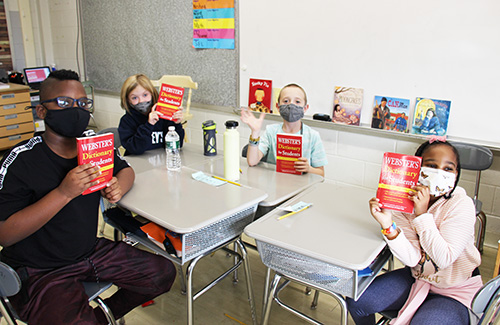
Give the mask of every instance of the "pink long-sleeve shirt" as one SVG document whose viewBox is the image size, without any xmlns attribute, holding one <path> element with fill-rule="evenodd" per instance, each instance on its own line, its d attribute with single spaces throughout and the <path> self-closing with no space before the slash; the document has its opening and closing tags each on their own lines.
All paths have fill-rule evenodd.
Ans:
<svg viewBox="0 0 500 325">
<path fill-rule="evenodd" d="M 480 254 L 474 245 L 474 226 L 476 219 L 475 208 L 472 200 L 461 187 L 457 187 L 449 199 L 441 197 L 429 208 L 428 212 L 417 217 L 413 214 L 401 213 L 394 213 L 394 219 L 401 232 L 394 240 L 386 240 L 393 254 L 404 264 L 411 267 L 413 276 L 417 279 L 425 281 L 438 288 L 454 287 L 463 283 L 470 278 L 473 270 L 481 264 Z"/>
</svg>

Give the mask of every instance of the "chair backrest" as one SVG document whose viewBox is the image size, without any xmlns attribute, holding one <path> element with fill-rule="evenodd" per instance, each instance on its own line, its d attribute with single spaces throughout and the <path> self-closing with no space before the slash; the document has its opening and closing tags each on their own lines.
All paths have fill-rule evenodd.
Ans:
<svg viewBox="0 0 500 325">
<path fill-rule="evenodd" d="M 481 323 L 488 318 L 493 317 L 497 313 L 492 313 L 492 309 L 498 308 L 500 300 L 500 276 L 497 276 L 486 283 L 476 294 L 473 299 L 471 306 L 472 311 L 481 319 Z"/>
<path fill-rule="evenodd" d="M 8 265 L 0 261 L 0 297 L 7 297 L 12 296 L 18 293 L 21 287 L 21 282 L 19 277 L 17 273 Z"/>
<path fill-rule="evenodd" d="M 497 276 L 489 281 L 485 284 L 483 286 L 475 295 L 471 304 L 471 308 L 473 312 L 479 315 L 483 313 L 486 309 L 490 303 L 490 302 L 500 288 L 500 276 Z"/>
<path fill-rule="evenodd" d="M 121 142 L 118 130 L 119 129 L 115 127 L 111 127 L 109 128 L 108 128 L 101 130 L 98 131 L 97 134 L 112 133 L 114 134 L 114 146 L 117 151 L 120 146 L 121 148 Z"/>
<path fill-rule="evenodd" d="M 490 149 L 479 145 L 457 142 L 450 142 L 457 150 L 459 152 L 460 158 L 461 167 L 464 169 L 471 170 L 480 171 L 488 169 L 491 165 L 493 161 L 493 154 Z"/>
<path fill-rule="evenodd" d="M 188 88 L 188 97 L 186 101 L 184 116 L 184 121 L 189 119 L 193 116 L 190 112 L 191 97 L 192 93 L 192 89 L 198 89 L 198 83 L 193 81 L 190 76 L 176 75 L 163 75 L 160 79 L 156 80 L 152 80 L 153 86 L 159 88 L 163 83 L 179 87 Z"/>
</svg>

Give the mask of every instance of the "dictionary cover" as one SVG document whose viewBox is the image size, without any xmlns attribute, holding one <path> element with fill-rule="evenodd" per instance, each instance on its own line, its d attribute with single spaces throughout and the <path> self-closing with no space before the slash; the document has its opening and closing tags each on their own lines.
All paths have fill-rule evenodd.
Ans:
<svg viewBox="0 0 500 325">
<path fill-rule="evenodd" d="M 89 188 L 81 194 L 84 195 L 97 191 L 105 187 L 107 183 L 113 178 L 114 156 L 114 137 L 112 133 L 106 133 L 104 134 L 86 137 L 77 138 L 78 164 L 79 165 L 90 163 L 94 166 L 100 166 L 101 175 L 95 178 L 93 181 L 98 180 L 100 183 Z"/>
<path fill-rule="evenodd" d="M 302 156 L 302 135 L 282 134 L 277 134 L 276 162 L 276 171 L 278 172 L 301 175 L 302 173 L 295 170 L 294 163 L 298 158 Z"/>
<path fill-rule="evenodd" d="M 412 186 L 417 185 L 419 177 L 421 162 L 421 157 L 414 156 L 395 153 L 386 152 L 383 157 L 382 168 L 376 197 L 380 200 L 382 208 L 410 213 L 413 213 L 413 201 L 407 198 Z"/>
<path fill-rule="evenodd" d="M 170 85 L 166 84 L 162 84 L 160 88 L 158 102 L 156 107 L 156 111 L 162 115 L 158 116 L 163 119 L 173 120 L 172 115 L 178 110 L 179 110 L 183 100 L 184 88 Z"/>
</svg>

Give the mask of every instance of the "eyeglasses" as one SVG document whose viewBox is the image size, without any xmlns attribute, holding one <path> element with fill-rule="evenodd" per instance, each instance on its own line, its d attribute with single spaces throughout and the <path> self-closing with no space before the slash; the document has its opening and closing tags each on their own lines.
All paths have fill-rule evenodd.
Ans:
<svg viewBox="0 0 500 325">
<path fill-rule="evenodd" d="M 93 106 L 93 100 L 88 98 L 83 97 L 78 99 L 76 99 L 69 97 L 64 96 L 60 96 L 52 99 L 45 100 L 39 103 L 41 104 L 49 102 L 56 102 L 57 105 L 61 108 L 69 108 L 73 107 L 75 100 L 79 108 L 88 110 L 92 108 Z"/>
</svg>

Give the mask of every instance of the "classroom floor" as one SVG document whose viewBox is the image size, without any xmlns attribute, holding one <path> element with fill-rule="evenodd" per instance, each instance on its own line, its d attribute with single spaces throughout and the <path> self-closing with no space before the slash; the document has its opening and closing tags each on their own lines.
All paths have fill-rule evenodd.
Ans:
<svg viewBox="0 0 500 325">
<path fill-rule="evenodd" d="M 235 285 L 229 276 L 194 302 L 194 318 L 195 324 L 248 324 L 252 324 L 249 304 L 247 298 L 245 273 L 242 268 L 239 272 L 239 282 Z M 186 296 L 181 294 L 178 276 L 171 291 L 154 299 L 154 304 L 144 307 L 139 306 L 124 317 L 126 325 L 185 324 L 186 322 L 186 313 L 187 309 Z M 281 297 L 284 302 L 326 324 L 340 324 L 340 308 L 336 301 L 331 297 L 325 294 L 320 294 L 319 303 L 316 310 L 311 310 L 310 306 L 313 296 L 305 294 L 305 287 L 298 285 L 291 284 L 283 291 Z M 206 257 L 199 262 L 194 273 L 194 289 L 198 290 L 223 271 L 222 265 L 228 266 L 234 261 L 223 252 L 217 252 L 213 255 Z M 251 268 L 258 322 L 261 320 L 263 293 L 266 268 L 262 263 L 257 252 L 252 249 L 247 249 Z M 275 325 L 288 324 L 309 324 L 294 315 L 284 310 L 274 303 L 272 307 L 269 324 Z M 496 249 L 489 247 L 484 247 L 483 260 L 480 270 L 485 282 L 491 279 L 496 256 Z M 105 237 L 112 238 L 112 228 L 106 224 L 104 232 Z M 112 288 L 103 295 L 111 294 L 116 289 Z M 0 322 L 1 325 L 7 324 L 3 318 Z M 349 319 L 349 324 L 353 324 L 353 320 Z"/>
</svg>

